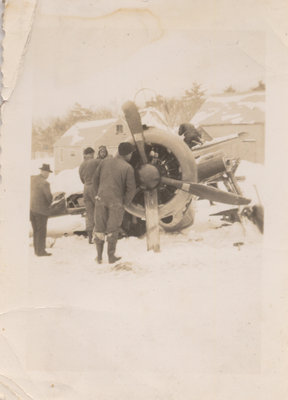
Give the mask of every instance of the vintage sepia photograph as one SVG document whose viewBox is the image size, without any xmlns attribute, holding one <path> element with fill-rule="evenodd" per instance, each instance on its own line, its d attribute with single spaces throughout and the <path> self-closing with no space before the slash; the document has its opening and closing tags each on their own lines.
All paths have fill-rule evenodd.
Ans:
<svg viewBox="0 0 288 400">
<path fill-rule="evenodd" d="M 3 1 L 2 126 L 1 189 L 0 400 L 57 399 L 65 400 L 122 399 L 284 400 L 288 393 L 285 375 L 285 333 L 280 324 L 287 310 L 287 284 L 285 234 L 287 227 L 286 187 L 283 183 L 285 172 L 282 157 L 288 142 L 278 116 L 285 117 L 285 68 L 288 64 L 285 40 L 287 5 L 271 11 L 258 0 L 253 10 L 248 3 L 226 2 L 153 1 L 51 0 Z"/>
</svg>

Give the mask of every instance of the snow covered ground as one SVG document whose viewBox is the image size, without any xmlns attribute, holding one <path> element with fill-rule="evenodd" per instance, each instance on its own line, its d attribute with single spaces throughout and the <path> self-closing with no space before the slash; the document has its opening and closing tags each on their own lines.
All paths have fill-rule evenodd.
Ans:
<svg viewBox="0 0 288 400">
<path fill-rule="evenodd" d="M 161 253 L 146 252 L 145 238 L 122 238 L 118 243 L 117 253 L 122 256 L 124 263 L 117 266 L 107 264 L 106 254 L 102 265 L 97 265 L 94 260 L 96 253 L 94 245 L 89 245 L 87 239 L 69 234 L 85 222 L 78 215 L 49 219 L 47 242 L 53 255 L 49 257 L 35 258 L 30 240 L 28 277 L 23 319 L 23 308 L 1 316 L 2 340 L 7 344 L 2 371 L 22 388 L 28 399 L 94 400 L 131 399 L 187 399 L 236 400 L 260 398 L 257 380 L 261 370 L 261 284 L 262 236 L 255 225 L 247 220 L 232 224 L 208 215 L 228 207 L 221 205 L 210 206 L 207 200 L 197 201 L 195 224 L 181 232 L 169 233 L 161 232 Z M 253 198 L 253 203 L 257 203 L 254 182 L 261 193 L 263 166 L 242 162 L 238 175 L 245 174 L 247 178 L 241 185 L 245 193 Z M 215 384 L 215 392 L 211 393 L 211 384 Z M 51 176 L 51 185 L 58 178 Z M 68 235 L 62 237 L 61 232 L 67 231 Z M 8 390 L 0 387 L 0 393 Z"/>
</svg>

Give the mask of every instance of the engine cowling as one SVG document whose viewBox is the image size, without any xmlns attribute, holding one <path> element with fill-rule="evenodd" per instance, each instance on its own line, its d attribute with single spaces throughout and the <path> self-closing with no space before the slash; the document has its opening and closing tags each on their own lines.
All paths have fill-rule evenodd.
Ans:
<svg viewBox="0 0 288 400">
<path fill-rule="evenodd" d="M 197 168 L 193 154 L 186 144 L 177 136 L 165 131 L 154 128 L 150 128 L 144 131 L 146 153 L 149 154 L 148 161 L 155 165 L 160 170 L 160 175 L 192 182 L 197 182 Z M 162 184 L 158 187 L 159 213 L 160 225 L 166 230 L 175 230 L 183 228 L 192 224 L 194 219 L 193 196 L 189 193 Z M 126 210 L 131 214 L 143 219 L 145 219 L 145 213 L 143 197 L 143 191 L 138 186 L 138 191 L 132 203 Z M 140 167 L 140 161 L 136 151 L 131 161 L 135 170 L 136 180 Z M 133 143 L 132 137 L 130 142 Z"/>
</svg>

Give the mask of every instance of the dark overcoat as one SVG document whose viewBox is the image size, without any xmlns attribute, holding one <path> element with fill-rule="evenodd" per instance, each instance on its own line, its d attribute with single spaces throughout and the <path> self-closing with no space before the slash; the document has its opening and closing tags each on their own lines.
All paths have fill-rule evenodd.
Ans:
<svg viewBox="0 0 288 400">
<path fill-rule="evenodd" d="M 120 156 L 117 156 L 113 158 L 107 158 L 102 161 L 95 172 L 93 179 L 93 183 L 94 193 L 104 201 L 114 201 L 124 205 L 129 205 L 131 202 L 136 192 L 136 185 L 133 167 Z"/>
<path fill-rule="evenodd" d="M 40 175 L 31 176 L 31 191 L 30 206 L 30 210 L 34 213 L 49 216 L 49 208 L 52 202 L 52 196 L 50 188 L 50 185 L 44 177 L 40 173 Z"/>
<path fill-rule="evenodd" d="M 95 158 L 92 159 L 84 160 L 81 164 L 79 168 L 79 174 L 81 181 L 84 185 L 91 185 L 93 176 L 97 168 L 101 161 L 101 159 L 93 159 Z"/>
</svg>

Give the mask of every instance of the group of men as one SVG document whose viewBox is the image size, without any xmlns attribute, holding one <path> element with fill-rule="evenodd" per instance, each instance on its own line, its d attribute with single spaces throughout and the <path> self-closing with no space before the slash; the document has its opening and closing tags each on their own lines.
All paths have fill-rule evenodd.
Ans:
<svg viewBox="0 0 288 400">
<path fill-rule="evenodd" d="M 124 207 L 130 204 L 136 192 L 136 186 L 133 167 L 128 163 L 135 148 L 130 142 L 121 142 L 118 147 L 118 152 L 115 157 L 109 156 L 106 146 L 99 146 L 98 157 L 94 158 L 95 150 L 90 147 L 86 148 L 83 153 L 84 159 L 79 168 L 79 175 L 84 187 L 84 202 L 86 209 L 86 227 L 89 243 L 95 242 L 97 251 L 96 261 L 102 263 L 103 250 L 106 236 L 108 259 L 109 263 L 113 263 L 120 259 L 115 253 L 118 236 L 124 214 Z M 47 178 L 51 172 L 49 164 L 42 164 L 39 175 L 31 177 L 31 194 L 30 217 L 33 230 L 33 242 L 35 254 L 40 257 L 52 255 L 45 250 L 47 226 L 52 196 Z M 182 123 L 178 131 L 179 136 L 183 135 L 185 143 L 191 148 L 196 145 L 203 143 L 200 132 L 190 123 Z"/>
<path fill-rule="evenodd" d="M 108 259 L 109 263 L 114 263 L 120 259 L 115 254 L 119 231 L 123 220 L 124 212 L 124 207 L 131 203 L 136 192 L 136 185 L 133 167 L 129 163 L 135 146 L 128 142 L 121 142 L 118 147 L 118 152 L 115 157 L 109 156 L 105 146 L 100 146 L 97 158 L 94 158 L 94 149 L 90 147 L 86 148 L 83 153 L 84 159 L 79 168 L 79 175 L 81 180 L 84 185 L 84 202 L 86 209 L 86 228 L 88 235 L 89 242 L 96 244 L 97 255 L 96 259 L 98 263 L 102 263 L 102 259 L 105 240 L 106 237 Z M 31 177 L 31 192 L 30 215 L 33 231 L 33 242 L 35 255 L 40 257 L 52 255 L 46 251 L 45 246 L 49 209 L 52 202 L 52 196 L 47 178 L 51 172 L 49 164 L 43 164 L 40 170 L 40 174 Z"/>
</svg>

